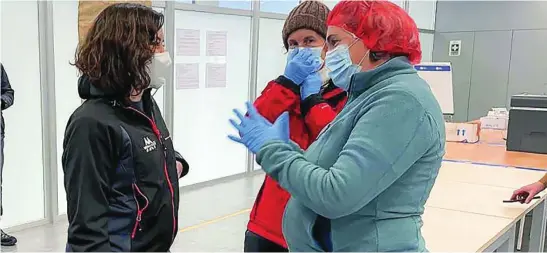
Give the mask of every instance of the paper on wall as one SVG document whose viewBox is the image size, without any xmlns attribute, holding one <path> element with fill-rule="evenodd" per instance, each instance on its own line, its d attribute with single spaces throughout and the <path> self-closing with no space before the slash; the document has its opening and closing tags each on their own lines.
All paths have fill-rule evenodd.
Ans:
<svg viewBox="0 0 547 253">
<path fill-rule="evenodd" d="M 226 56 L 227 52 L 227 32 L 225 31 L 207 31 L 206 36 L 206 48 L 207 56 Z"/>
<path fill-rule="evenodd" d="M 186 29 L 177 29 L 176 34 L 176 54 L 179 56 L 200 56 L 200 44 L 201 40 L 200 37 L 200 30 Z"/>
<path fill-rule="evenodd" d="M 185 89 L 199 89 L 199 63 L 176 63 L 176 90 Z"/>
<path fill-rule="evenodd" d="M 113 4 L 118 3 L 137 3 L 142 4 L 146 6 L 151 7 L 153 1 L 79 1 L 78 12 L 78 30 L 79 42 L 81 43 L 85 37 L 89 29 L 95 20 L 98 15 L 107 7 Z"/>
<path fill-rule="evenodd" d="M 226 86 L 226 77 L 227 73 L 226 68 L 226 64 L 208 63 L 206 65 L 206 88 L 225 88 Z"/>
</svg>

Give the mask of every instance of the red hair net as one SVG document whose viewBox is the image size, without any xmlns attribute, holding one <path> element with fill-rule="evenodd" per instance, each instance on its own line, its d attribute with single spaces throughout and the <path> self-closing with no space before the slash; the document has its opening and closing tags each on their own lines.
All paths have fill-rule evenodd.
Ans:
<svg viewBox="0 0 547 253">
<path fill-rule="evenodd" d="M 386 52 L 392 54 L 403 54 L 407 55 L 409 60 L 412 64 L 416 64 L 420 62 L 422 56 L 418 29 L 413 19 L 401 8 L 394 3 L 383 0 L 346 0 L 338 3 L 330 13 L 327 20 L 327 25 L 339 27 L 353 34 L 363 41 L 364 45 L 369 48 L 372 52 Z"/>
</svg>

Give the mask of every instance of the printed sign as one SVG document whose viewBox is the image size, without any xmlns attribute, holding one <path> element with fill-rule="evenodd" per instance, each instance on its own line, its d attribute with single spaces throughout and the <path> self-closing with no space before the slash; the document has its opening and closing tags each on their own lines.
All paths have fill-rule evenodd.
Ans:
<svg viewBox="0 0 547 253">
<path fill-rule="evenodd" d="M 176 40 L 176 47 L 177 51 L 176 54 L 179 56 L 200 56 L 200 30 L 186 29 L 177 29 L 176 34 L 177 35 Z"/>
<path fill-rule="evenodd" d="M 226 56 L 227 52 L 227 32 L 225 31 L 207 31 L 206 36 L 206 48 L 207 56 Z"/>
<path fill-rule="evenodd" d="M 199 89 L 199 63 L 176 63 L 176 90 L 185 89 Z"/>
<path fill-rule="evenodd" d="M 453 56 L 452 57 L 456 56 L 460 56 L 461 52 L 461 40 L 452 40 L 454 41 L 450 41 L 449 46 L 449 56 Z"/>
</svg>

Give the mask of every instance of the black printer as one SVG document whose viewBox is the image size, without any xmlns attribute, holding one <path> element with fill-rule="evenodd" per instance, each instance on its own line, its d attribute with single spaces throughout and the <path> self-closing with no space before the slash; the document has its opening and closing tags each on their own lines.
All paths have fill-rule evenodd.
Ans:
<svg viewBox="0 0 547 253">
<path fill-rule="evenodd" d="M 547 95 L 536 95 L 520 94 L 511 97 L 507 135 L 506 147 L 508 151 L 527 152 L 532 153 L 547 154 Z"/>
</svg>

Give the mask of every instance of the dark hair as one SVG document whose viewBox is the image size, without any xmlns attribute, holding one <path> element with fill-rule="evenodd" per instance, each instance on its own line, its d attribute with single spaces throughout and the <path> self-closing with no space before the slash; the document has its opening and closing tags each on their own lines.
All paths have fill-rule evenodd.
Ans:
<svg viewBox="0 0 547 253">
<path fill-rule="evenodd" d="M 107 94 L 115 96 L 119 99 L 126 99 L 130 96 L 133 89 L 138 93 L 149 86 L 150 78 L 148 71 L 149 65 L 154 54 L 154 48 L 162 43 L 157 36 L 164 23 L 164 15 L 144 5 L 129 3 L 118 3 L 105 8 L 97 17 L 88 32 L 85 38 L 76 51 L 74 64 L 82 75 L 86 75 L 94 86 Z"/>
<path fill-rule="evenodd" d="M 400 53 L 391 54 L 387 52 L 383 51 L 377 51 L 373 52 L 370 52 L 369 55 L 369 59 L 371 62 L 375 62 L 384 59 L 389 60 L 389 59 L 401 56 L 409 57 L 408 54 Z"/>
</svg>

